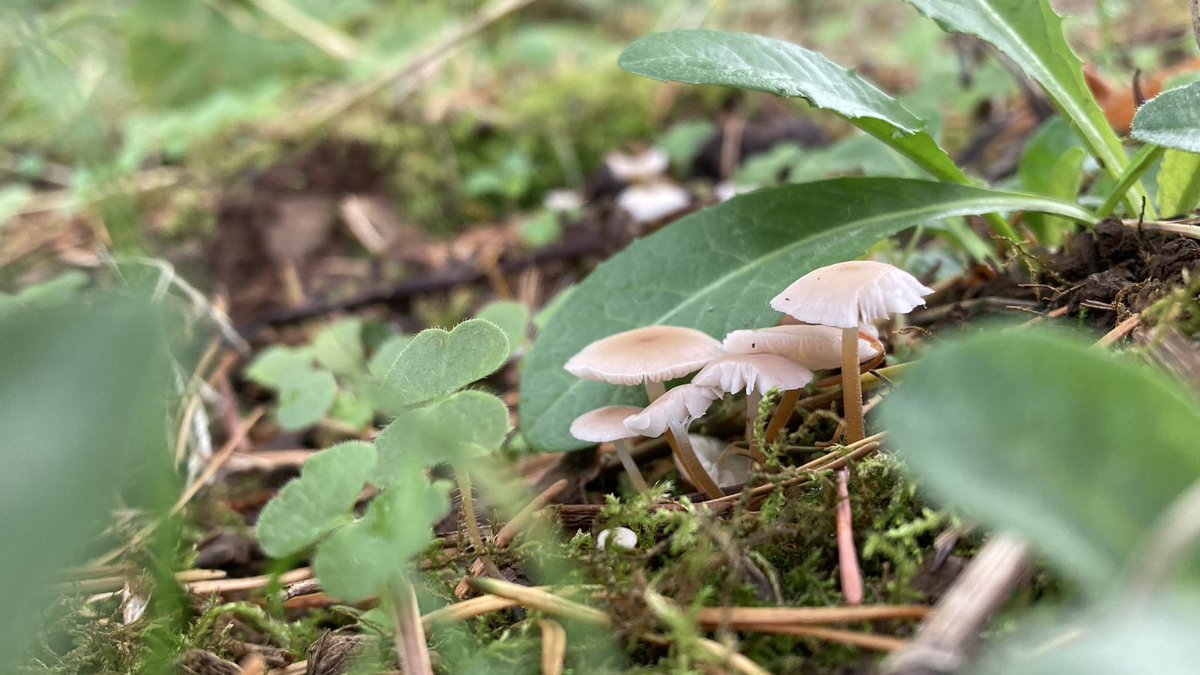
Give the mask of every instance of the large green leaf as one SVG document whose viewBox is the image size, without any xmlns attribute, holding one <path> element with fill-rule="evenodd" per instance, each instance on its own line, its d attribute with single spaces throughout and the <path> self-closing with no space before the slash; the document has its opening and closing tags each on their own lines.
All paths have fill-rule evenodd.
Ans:
<svg viewBox="0 0 1200 675">
<path fill-rule="evenodd" d="M 883 405 L 883 421 L 897 448 L 929 490 L 987 525 L 1015 532 L 1033 544 L 1062 572 L 1097 594 L 1107 591 L 1164 509 L 1200 476 L 1197 432 L 1200 428 L 1200 406 L 1193 397 L 1158 373 L 1087 346 L 1085 342 L 1033 331 L 991 331 L 936 350 L 921 360 Z"/>
<path fill-rule="evenodd" d="M 1081 63 L 1072 51 L 1063 34 L 1061 19 L 1045 0 L 907 0 L 916 8 L 948 31 L 972 34 L 990 43 L 1015 62 L 1025 73 L 1042 87 L 1064 117 L 1071 122 L 1091 152 L 1114 178 L 1119 178 L 1128 161 L 1119 138 L 1109 125 L 1084 80 Z M 1130 204 L 1137 209 L 1144 191 L 1136 185 Z"/>
<path fill-rule="evenodd" d="M 577 380 L 562 368 L 566 361 L 588 343 L 617 332 L 657 323 L 694 327 L 719 337 L 731 330 L 773 324 L 780 316 L 768 307 L 768 300 L 793 280 L 814 268 L 862 256 L 877 241 L 909 226 L 938 218 L 1019 209 L 1044 211 L 1090 221 L 1087 211 L 1051 199 L 927 181 L 892 178 L 843 178 L 771 189 L 745 195 L 682 219 L 639 241 L 601 266 L 572 292 L 568 302 L 552 314 L 527 358 L 521 386 L 521 430 L 530 444 L 537 449 L 560 451 L 587 446 L 570 436 L 569 425 L 575 416 L 605 405 L 645 401 L 636 390 Z"/>
<path fill-rule="evenodd" d="M 1132 135 L 1140 141 L 1194 153 L 1200 153 L 1200 81 L 1190 85 L 1166 91 L 1142 106 L 1134 116 Z"/>
<path fill-rule="evenodd" d="M 1020 627 L 1013 636 L 1004 638 L 989 646 L 987 651 L 969 672 L 975 675 L 1154 675 L 1194 672 L 1198 654 L 1195 637 L 1200 631 L 1200 603 L 1193 593 L 1171 593 L 1145 604 L 1134 603 L 1105 605 L 1075 614 L 1042 616 Z M 1047 636 L 1072 634 L 1071 639 L 1048 640 Z"/>
<path fill-rule="evenodd" d="M 303 466 L 301 476 L 285 485 L 278 495 L 263 509 L 256 527 L 259 543 L 267 554 L 274 557 L 284 557 L 301 551 L 338 525 L 352 520 L 351 508 L 359 496 L 375 466 L 376 452 L 372 444 L 357 441 L 339 444 L 314 455 Z"/>
<path fill-rule="evenodd" d="M 663 81 L 729 86 L 806 99 L 814 106 L 837 113 L 903 154 L 933 176 L 959 183 L 969 182 L 958 166 L 925 130 L 925 122 L 904 107 L 900 102 L 851 71 L 845 69 L 818 53 L 790 43 L 754 34 L 699 30 L 679 30 L 648 35 L 631 44 L 620 56 L 619 65 L 630 72 Z"/>
<path fill-rule="evenodd" d="M 146 305 L 91 296 L 84 302 L 71 301 L 55 309 L 15 307 L 0 318 L 0 500 L 0 536 L 5 552 L 0 558 L 0 588 L 4 589 L 5 612 L 0 613 L 0 672 L 19 672 L 18 664 L 28 665 L 25 649 L 49 607 L 56 606 L 64 592 L 51 588 L 60 572 L 69 565 L 82 564 L 89 547 L 94 555 L 96 540 L 123 494 L 139 499 L 128 506 L 144 508 L 148 493 L 172 490 L 166 429 L 171 404 L 169 356 L 158 316 Z"/>
</svg>

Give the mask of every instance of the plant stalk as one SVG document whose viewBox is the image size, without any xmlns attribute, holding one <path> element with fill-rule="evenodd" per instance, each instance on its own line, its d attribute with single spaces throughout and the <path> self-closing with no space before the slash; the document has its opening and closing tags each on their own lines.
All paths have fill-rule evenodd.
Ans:
<svg viewBox="0 0 1200 675">
<path fill-rule="evenodd" d="M 489 556 L 480 531 L 474 504 L 474 499 L 472 485 L 469 473 L 465 466 L 455 466 L 455 475 L 459 484 L 463 517 L 468 535 L 479 559 L 482 563 L 487 574 L 492 577 L 498 579 L 504 578 L 501 573 Z"/>
<path fill-rule="evenodd" d="M 400 589 L 392 591 L 392 614 L 396 629 L 395 640 L 395 648 L 401 662 L 403 672 L 410 675 L 432 675 L 433 671 L 424 628 L 414 590 L 411 584 L 406 581 Z"/>
<path fill-rule="evenodd" d="M 1127 167 L 1114 187 L 1096 212 L 1096 216 L 1102 219 L 1111 215 L 1118 205 L 1125 197 L 1130 187 L 1139 180 L 1144 173 L 1164 154 L 1165 147 L 1148 144 L 1143 146 Z M 1144 206 L 1144 217 L 1151 220 L 1157 217 L 1156 210 L 1147 202 Z M 1134 217 L 1139 214 L 1129 214 Z"/>
<path fill-rule="evenodd" d="M 686 426 L 672 420 L 666 433 L 667 440 L 690 481 L 710 499 L 716 499 L 726 496 L 719 487 L 714 480 L 703 467 L 696 455 L 688 437 Z"/>
</svg>

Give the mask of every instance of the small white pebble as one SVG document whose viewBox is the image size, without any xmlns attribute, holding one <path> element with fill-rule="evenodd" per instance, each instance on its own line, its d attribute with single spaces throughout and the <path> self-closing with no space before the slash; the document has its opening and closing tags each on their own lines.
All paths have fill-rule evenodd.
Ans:
<svg viewBox="0 0 1200 675">
<path fill-rule="evenodd" d="M 613 543 L 616 547 L 621 549 L 632 550 L 636 548 L 638 543 L 637 536 L 631 529 L 623 527 L 617 527 L 603 530 L 598 534 L 596 542 L 598 550 L 604 550 L 610 537 L 613 539 Z"/>
</svg>

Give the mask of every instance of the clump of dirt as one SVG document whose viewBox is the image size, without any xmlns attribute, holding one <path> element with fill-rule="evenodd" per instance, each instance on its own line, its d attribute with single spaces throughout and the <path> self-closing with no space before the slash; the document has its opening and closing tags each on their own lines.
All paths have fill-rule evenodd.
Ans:
<svg viewBox="0 0 1200 675">
<path fill-rule="evenodd" d="M 1200 269 L 1200 242 L 1187 238 L 1147 231 L 1127 226 L 1116 220 L 1108 220 L 1097 226 L 1094 231 L 1077 235 L 1069 240 L 1062 253 L 1046 261 L 1045 268 L 1065 288 L 1053 304 L 1067 307 L 1068 315 L 1080 317 L 1089 324 L 1102 329 L 1109 329 L 1132 313 L 1144 310 L 1183 282 L 1183 272 Z"/>
</svg>

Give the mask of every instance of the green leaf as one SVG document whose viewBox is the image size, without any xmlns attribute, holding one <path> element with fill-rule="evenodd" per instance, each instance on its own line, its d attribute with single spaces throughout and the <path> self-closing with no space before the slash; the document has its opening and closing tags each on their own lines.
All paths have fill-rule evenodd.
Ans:
<svg viewBox="0 0 1200 675">
<path fill-rule="evenodd" d="M 355 391 L 339 390 L 334 404 L 329 412 L 329 416 L 346 424 L 356 429 L 363 429 L 373 421 L 375 414 L 375 410 L 371 404 L 369 391 L 365 394 L 360 394 Z M 363 383 L 368 385 L 372 383 Z"/>
<path fill-rule="evenodd" d="M 338 390 L 334 375 L 328 371 L 308 369 L 293 371 L 284 377 L 279 390 L 279 407 L 276 413 L 276 418 L 281 427 L 287 430 L 301 430 L 316 424 L 334 405 Z"/>
<path fill-rule="evenodd" d="M 1063 34 L 1061 19 L 1045 0 L 907 0 L 916 8 L 948 31 L 972 34 L 990 43 L 1015 62 L 1025 73 L 1042 87 L 1060 112 L 1073 125 L 1092 154 L 1098 159 L 1113 178 L 1119 178 L 1128 161 L 1119 138 L 1109 125 L 1084 80 L 1081 63 L 1072 51 Z M 1136 187 L 1129 202 L 1132 208 L 1139 203 L 1145 192 Z"/>
<path fill-rule="evenodd" d="M 111 510 L 122 499 L 132 508 L 154 508 L 144 497 L 174 492 L 165 431 L 169 413 L 171 368 L 160 318 L 148 304 L 91 295 L 86 301 L 55 308 L 17 308 L 0 321 L 0 467 L 0 537 L 6 553 L 0 557 L 0 585 L 4 590 L 5 611 L 0 616 L 0 672 L 17 672 L 29 665 L 25 649 L 46 613 L 64 594 L 51 588 L 66 566 L 82 564 L 89 550 L 95 555 L 96 538 L 109 523 Z"/>
<path fill-rule="evenodd" d="M 313 455 L 304 465 L 300 477 L 289 482 L 262 511 L 256 529 L 259 542 L 264 552 L 273 557 L 280 558 L 297 553 L 315 542 L 338 525 L 351 519 L 350 510 L 357 500 L 375 466 L 377 453 L 371 444 L 362 442 L 346 442 Z"/>
<path fill-rule="evenodd" d="M 488 375 L 503 366 L 509 354 L 509 343 L 502 330 L 490 322 L 478 319 L 465 321 L 449 332 L 441 329 L 428 329 L 418 334 L 399 355 L 385 377 L 384 384 L 392 405 L 399 406 L 415 405 L 446 396 Z"/>
<path fill-rule="evenodd" d="M 1088 153 L 1083 148 L 1075 147 L 1065 151 L 1054 163 L 1050 181 L 1045 187 L 1044 192 L 1047 196 L 1071 202 L 1076 200 L 1084 179 L 1083 165 Z M 1039 239 L 1043 245 L 1056 247 L 1062 244 L 1066 233 L 1075 230 L 1075 224 L 1071 219 L 1039 213 L 1042 217 Z"/>
<path fill-rule="evenodd" d="M 1097 595 L 1109 588 L 1163 510 L 1200 476 L 1200 455 L 1196 451 L 1196 432 L 1200 427 L 1200 408 L 1194 398 L 1158 373 L 1097 350 L 1080 341 L 1033 331 L 991 331 L 934 351 L 917 363 L 883 406 L 883 421 L 897 448 L 929 490 L 988 526 L 1012 531 L 1032 544 L 1063 572 Z"/>
<path fill-rule="evenodd" d="M 815 106 L 835 112 L 900 152 L 932 175 L 952 182 L 969 183 L 962 171 L 925 130 L 925 121 L 910 112 L 897 100 L 854 73 L 830 61 L 821 54 L 790 43 L 758 35 L 704 30 L 679 30 L 647 35 L 630 45 L 620 56 L 619 65 L 625 70 L 658 80 L 734 87 L 805 99 Z"/>
<path fill-rule="evenodd" d="M 318 546 L 313 563 L 317 577 L 328 592 L 344 601 L 355 602 L 386 593 L 389 588 L 395 588 L 411 573 L 412 561 L 424 551 L 433 539 L 432 527 L 449 511 L 449 484 L 443 481 L 431 484 L 423 471 L 411 470 L 402 473 L 400 482 L 387 489 L 372 502 L 361 520 L 341 528 Z"/>
<path fill-rule="evenodd" d="M 1167 149 L 1157 178 L 1158 188 L 1157 196 L 1160 214 L 1167 217 L 1189 214 L 1200 205 L 1200 154 Z"/>
<path fill-rule="evenodd" d="M 284 346 L 272 346 L 262 351 L 246 368 L 244 376 L 260 385 L 277 391 L 282 389 L 285 381 L 296 372 L 313 370 L 313 355 L 310 347 L 296 348 Z"/>
<path fill-rule="evenodd" d="M 312 351 L 314 358 L 324 367 L 337 374 L 354 374 L 361 371 L 365 357 L 362 342 L 362 320 L 356 316 L 335 322 L 320 332 L 313 340 Z"/>
<path fill-rule="evenodd" d="M 401 334 L 391 337 L 382 343 L 376 350 L 369 362 L 368 367 L 369 372 L 379 380 L 383 381 L 397 358 L 412 340 L 414 336 Z"/>
<path fill-rule="evenodd" d="M 1200 81 L 1190 85 L 1164 92 L 1141 106 L 1134 117 L 1132 133 L 1133 137 L 1144 142 L 1193 153 L 1200 153 L 1200 99 Z"/>
<path fill-rule="evenodd" d="M 509 342 L 511 349 L 515 351 L 524 345 L 527 339 L 531 319 L 531 315 L 528 307 L 522 303 L 511 301 L 497 301 L 488 304 L 479 311 L 476 318 L 490 321 L 502 330 Z"/>
<path fill-rule="evenodd" d="M 1008 675 L 1014 673 L 1025 675 L 1158 675 L 1166 673 L 1186 673 L 1196 669 L 1195 637 L 1200 630 L 1200 600 L 1190 593 L 1173 593 L 1163 598 L 1154 598 L 1147 606 L 1115 604 L 1068 616 L 1056 616 L 1052 624 L 1045 615 L 1021 627 L 1016 635 L 991 646 L 970 672 L 979 675 Z M 1061 635 L 1067 631 L 1074 633 L 1072 639 L 1047 641 L 1047 635 Z"/>
<path fill-rule="evenodd" d="M 934 182 L 892 178 L 843 178 L 758 191 L 684 218 L 637 242 L 605 263 L 573 290 L 570 299 L 552 313 L 526 360 L 521 386 L 521 429 L 534 448 L 557 451 L 587 447 L 569 434 L 569 425 L 576 416 L 605 405 L 645 401 L 639 391 L 577 380 L 562 368 L 567 360 L 590 342 L 621 331 L 657 323 L 694 327 L 719 337 L 732 330 L 774 324 L 780 315 L 769 308 L 768 300 L 802 274 L 818 267 L 860 256 L 880 240 L 912 225 L 935 219 L 1015 209 L 1043 210 L 1088 221 L 1092 216 L 1076 206 L 1044 198 Z"/>
<path fill-rule="evenodd" d="M 403 474 L 416 466 L 422 468 L 442 463 L 459 463 L 492 453 L 502 445 L 510 427 L 507 406 L 496 396 L 481 391 L 464 391 L 429 406 L 404 411 L 381 432 L 376 442 L 379 454 L 377 478 L 373 481 L 381 485 L 390 485 L 402 480 Z"/>
</svg>

